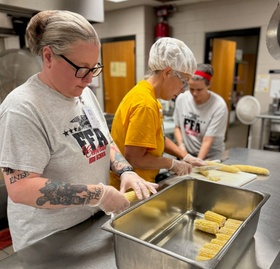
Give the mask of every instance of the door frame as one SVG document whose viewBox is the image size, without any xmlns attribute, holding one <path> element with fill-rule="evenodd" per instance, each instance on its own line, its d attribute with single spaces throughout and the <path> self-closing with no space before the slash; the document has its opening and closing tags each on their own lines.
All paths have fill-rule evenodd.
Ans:
<svg viewBox="0 0 280 269">
<path fill-rule="evenodd" d="M 259 48 L 260 32 L 261 31 L 260 27 L 256 28 L 253 28 L 241 29 L 225 31 L 214 32 L 210 32 L 205 34 L 205 48 L 204 59 L 204 63 L 208 63 L 210 64 L 209 54 L 211 50 L 211 45 L 212 39 L 217 38 L 223 38 L 236 36 L 237 37 L 253 36 L 257 36 L 257 45 L 256 54 L 258 55 Z M 256 74 L 257 64 L 255 67 L 254 73 Z M 254 81 L 253 90 L 255 87 L 255 83 Z M 254 90 L 253 93 L 254 95 Z"/>
<path fill-rule="evenodd" d="M 136 35 L 128 35 L 128 36 L 110 37 L 106 38 L 102 38 L 100 39 L 101 45 L 101 47 L 103 43 L 108 43 L 124 41 L 135 41 L 135 49 L 134 53 L 135 57 L 135 64 L 134 71 L 135 79 L 134 84 L 136 84 L 136 65 L 137 67 L 136 58 L 136 54 L 135 56 L 136 48 Z M 106 107 L 105 98 L 105 91 L 103 88 L 103 106 L 106 111 L 105 105 Z M 103 59 L 103 52 L 101 49 L 101 59 Z M 104 75 L 102 78 L 103 82 L 102 83 L 104 86 Z"/>
<path fill-rule="evenodd" d="M 205 34 L 205 44 L 204 63 L 205 63 L 211 64 L 211 58 L 210 56 L 212 39 L 217 38 L 221 38 L 234 37 L 234 36 L 238 37 L 257 36 L 257 42 L 256 55 L 258 56 L 260 37 L 261 29 L 262 28 L 258 27 L 256 28 L 252 28 L 240 29 L 224 31 L 214 32 L 210 32 Z M 248 138 L 250 133 L 250 129 L 251 127 L 249 124 L 248 128 L 247 137 L 247 141 L 246 145 L 248 148 Z M 256 80 L 254 80 L 253 85 L 253 90 L 252 95 L 254 95 L 254 92 Z M 256 74 L 257 67 L 256 63 L 254 70 L 254 74 Z"/>
</svg>

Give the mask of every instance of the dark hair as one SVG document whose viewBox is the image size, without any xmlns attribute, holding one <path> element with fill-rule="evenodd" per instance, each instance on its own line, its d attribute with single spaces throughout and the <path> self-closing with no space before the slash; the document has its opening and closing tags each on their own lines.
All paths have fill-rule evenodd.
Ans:
<svg viewBox="0 0 280 269">
<path fill-rule="evenodd" d="M 201 63 L 197 65 L 197 71 L 200 71 L 205 73 L 211 76 L 212 77 L 214 73 L 213 68 L 210 64 L 201 64 Z M 210 79 L 208 79 L 200 75 L 196 74 L 194 74 L 194 77 L 193 75 L 192 80 L 204 80 L 206 85 L 209 86 L 210 84 Z"/>
</svg>

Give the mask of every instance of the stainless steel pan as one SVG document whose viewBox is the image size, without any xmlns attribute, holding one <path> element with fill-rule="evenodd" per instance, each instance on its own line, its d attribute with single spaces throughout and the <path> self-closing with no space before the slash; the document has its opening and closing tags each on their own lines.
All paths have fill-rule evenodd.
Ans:
<svg viewBox="0 0 280 269">
<path fill-rule="evenodd" d="M 279 0 L 276 8 L 269 22 L 266 34 L 266 44 L 269 52 L 272 57 L 277 60 L 280 60 L 280 0 Z"/>
</svg>

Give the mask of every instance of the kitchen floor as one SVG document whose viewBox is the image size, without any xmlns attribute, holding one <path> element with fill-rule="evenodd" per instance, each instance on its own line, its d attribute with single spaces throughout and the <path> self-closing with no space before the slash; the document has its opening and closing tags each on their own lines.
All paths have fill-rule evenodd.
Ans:
<svg viewBox="0 0 280 269">
<path fill-rule="evenodd" d="M 248 132 L 249 126 L 241 123 L 236 119 L 234 123 L 230 124 L 228 131 L 227 139 L 225 143 L 225 149 L 236 148 L 236 147 L 245 148 L 247 147 L 247 142 Z"/>
<path fill-rule="evenodd" d="M 8 246 L 10 247 L 7 247 L 0 251 L 0 260 L 4 259 L 5 258 L 14 253 L 13 247 L 12 246 Z"/>
<path fill-rule="evenodd" d="M 225 148 L 228 149 L 235 147 L 241 147 L 246 148 L 248 130 L 248 126 L 244 125 L 237 120 L 234 123 L 229 126 L 227 140 L 225 144 Z M 12 246 L 10 246 L 0 251 L 0 260 L 5 258 L 13 253 L 14 253 Z"/>
</svg>

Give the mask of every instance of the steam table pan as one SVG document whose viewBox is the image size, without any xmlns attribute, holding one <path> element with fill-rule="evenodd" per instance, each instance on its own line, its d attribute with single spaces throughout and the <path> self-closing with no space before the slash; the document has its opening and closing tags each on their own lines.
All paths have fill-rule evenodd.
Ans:
<svg viewBox="0 0 280 269">
<path fill-rule="evenodd" d="M 209 182 L 202 180 L 187 177 L 172 185 L 167 187 L 144 201 L 138 203 L 104 224 L 102 229 L 113 233 L 116 262 L 118 269 L 144 268 L 146 269 L 165 268 L 188 269 L 202 268 L 207 269 L 218 269 L 232 268 L 256 232 L 261 208 L 271 195 L 255 191 Z M 211 241 L 216 236 L 194 229 L 194 220 L 202 218 L 207 209 L 228 217 L 244 221 L 214 258 L 206 261 L 197 261 L 196 257 L 200 248 L 206 243 Z"/>
</svg>

